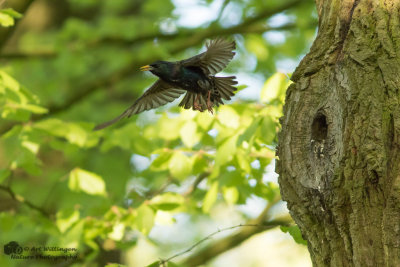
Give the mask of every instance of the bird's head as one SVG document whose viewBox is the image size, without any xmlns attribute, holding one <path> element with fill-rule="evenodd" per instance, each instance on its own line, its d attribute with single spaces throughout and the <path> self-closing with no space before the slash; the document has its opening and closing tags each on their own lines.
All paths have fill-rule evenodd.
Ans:
<svg viewBox="0 0 400 267">
<path fill-rule="evenodd" d="M 156 61 L 148 65 L 143 66 L 139 69 L 142 71 L 149 71 L 153 73 L 153 74 L 157 76 L 161 76 L 168 73 L 170 70 L 170 62 L 162 61 Z"/>
</svg>

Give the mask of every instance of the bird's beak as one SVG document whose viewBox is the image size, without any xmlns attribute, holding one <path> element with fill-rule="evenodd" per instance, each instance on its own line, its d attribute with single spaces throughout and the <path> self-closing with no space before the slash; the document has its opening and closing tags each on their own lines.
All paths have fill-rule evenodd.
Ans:
<svg viewBox="0 0 400 267">
<path fill-rule="evenodd" d="M 145 66 L 140 67 L 140 71 L 148 71 L 153 69 L 153 67 L 149 65 L 145 65 Z"/>
</svg>

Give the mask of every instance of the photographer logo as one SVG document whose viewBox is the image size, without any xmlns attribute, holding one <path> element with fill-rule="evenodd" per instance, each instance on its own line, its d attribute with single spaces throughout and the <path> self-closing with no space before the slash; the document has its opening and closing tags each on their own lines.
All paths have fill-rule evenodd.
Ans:
<svg viewBox="0 0 400 267">
<path fill-rule="evenodd" d="M 22 247 L 15 241 L 12 241 L 5 245 L 4 246 L 4 252 L 6 255 L 17 254 L 21 254 L 23 251 Z"/>
</svg>

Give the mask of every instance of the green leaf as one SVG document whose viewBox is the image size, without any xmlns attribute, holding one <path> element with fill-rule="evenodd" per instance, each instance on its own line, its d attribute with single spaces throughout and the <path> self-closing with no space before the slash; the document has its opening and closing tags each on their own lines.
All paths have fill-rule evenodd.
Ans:
<svg viewBox="0 0 400 267">
<path fill-rule="evenodd" d="M 213 205 L 217 199 L 217 198 L 219 183 L 218 181 L 214 181 L 211 186 L 211 187 L 207 192 L 205 196 L 202 209 L 204 213 L 208 213 Z"/>
<path fill-rule="evenodd" d="M 268 59 L 270 53 L 261 35 L 256 35 L 252 34 L 252 35 L 247 36 L 245 44 L 247 49 L 251 52 L 261 61 Z"/>
<path fill-rule="evenodd" d="M 14 18 L 8 14 L 2 12 L 4 11 L 0 10 L 0 25 L 4 27 L 6 27 L 13 26 L 14 24 Z"/>
<path fill-rule="evenodd" d="M 28 111 L 31 111 L 32 113 L 39 114 L 43 114 L 48 112 L 48 109 L 37 105 L 30 104 L 26 104 L 24 105 L 20 105 L 19 108 L 24 109 Z"/>
<path fill-rule="evenodd" d="M 185 266 L 181 264 L 177 264 L 170 261 L 168 263 L 168 267 L 185 267 Z"/>
<path fill-rule="evenodd" d="M 168 116 L 163 116 L 160 120 L 158 125 L 157 126 L 158 137 L 165 140 L 174 140 L 178 138 L 180 133 L 179 129 L 180 129 L 182 122 L 177 118 L 172 119 L 167 117 Z"/>
<path fill-rule="evenodd" d="M 84 222 L 85 224 L 84 220 L 80 220 L 69 229 L 62 237 L 60 241 L 60 247 L 73 248 L 78 248 L 81 240 L 83 236 Z"/>
<path fill-rule="evenodd" d="M 277 123 L 270 118 L 272 117 L 265 117 L 262 121 L 260 127 L 261 132 L 260 133 L 261 140 L 266 144 L 272 144 L 272 143 L 276 137 L 277 129 Z"/>
<path fill-rule="evenodd" d="M 220 166 L 226 163 L 231 160 L 236 152 L 238 135 L 233 135 L 225 140 L 218 148 L 216 156 L 215 164 L 219 166 Z"/>
<path fill-rule="evenodd" d="M 63 233 L 70 228 L 73 224 L 79 220 L 80 216 L 80 214 L 78 210 L 72 209 L 64 209 L 59 211 L 58 211 L 56 215 L 56 224 L 61 233 Z"/>
<path fill-rule="evenodd" d="M 6 169 L 1 169 L 0 172 L 0 184 L 8 177 L 10 176 L 11 172 L 10 170 Z"/>
<path fill-rule="evenodd" d="M 122 223 L 114 223 L 113 226 L 112 232 L 109 233 L 108 236 L 111 239 L 117 241 L 121 241 L 124 236 L 125 232 L 125 225 Z"/>
<path fill-rule="evenodd" d="M 286 89 L 289 83 L 289 81 L 286 75 L 278 72 L 271 76 L 265 83 L 261 91 L 261 101 L 264 102 L 268 102 L 281 96 L 283 96 L 283 93 Z"/>
<path fill-rule="evenodd" d="M 168 192 L 161 195 L 158 195 L 153 198 L 149 201 L 149 204 L 156 209 L 167 210 L 172 210 L 184 204 L 184 197 L 181 195 L 176 193 Z"/>
<path fill-rule="evenodd" d="M 201 137 L 200 133 L 197 130 L 197 125 L 196 123 L 192 121 L 187 121 L 180 130 L 180 136 L 182 140 L 186 147 L 190 148 L 200 141 Z"/>
<path fill-rule="evenodd" d="M 212 116 L 207 112 L 207 113 L 204 112 L 199 114 L 196 117 L 196 121 L 200 127 L 204 130 L 208 130 L 214 120 L 214 117 Z"/>
<path fill-rule="evenodd" d="M 104 181 L 100 176 L 96 174 L 79 168 L 74 168 L 70 173 L 68 186 L 72 191 L 79 192 L 84 192 L 91 195 L 95 195 L 106 196 L 105 185 Z"/>
<path fill-rule="evenodd" d="M 239 136 L 237 144 L 238 146 L 242 144 L 243 141 L 249 141 L 255 134 L 257 130 L 264 118 L 262 118 L 258 117 L 260 118 L 255 118 L 249 127 L 248 126 L 244 133 Z"/>
<path fill-rule="evenodd" d="M 298 226 L 296 225 L 294 226 L 290 226 L 288 227 L 284 226 L 280 226 L 281 231 L 285 233 L 289 233 L 292 236 L 296 243 L 300 244 L 307 245 L 307 241 L 302 238 L 302 235 L 300 230 Z"/>
<path fill-rule="evenodd" d="M 162 152 L 156 159 L 155 158 L 151 164 L 150 169 L 150 170 L 154 171 L 158 171 L 167 170 L 169 167 L 169 162 L 173 154 L 171 151 L 162 151 Z"/>
<path fill-rule="evenodd" d="M 248 154 L 243 151 L 243 149 L 238 149 L 235 155 L 237 161 L 240 168 L 241 169 L 246 173 L 250 173 L 251 171 L 250 159 Z"/>
<path fill-rule="evenodd" d="M 50 134 L 58 137 L 62 137 L 72 144 L 77 145 L 81 147 L 94 145 L 97 143 L 96 139 L 91 138 L 91 137 L 87 130 L 91 127 L 87 126 L 85 128 L 77 123 L 67 123 L 58 119 L 48 119 L 35 123 L 34 126 L 36 128 L 45 131 Z"/>
<path fill-rule="evenodd" d="M 127 267 L 127 265 L 120 264 L 116 263 L 107 263 L 109 264 L 105 265 L 105 267 Z"/>
<path fill-rule="evenodd" d="M 20 13 L 11 8 L 6 8 L 8 9 L 1 9 L 0 12 L 6 14 L 7 14 L 13 17 L 14 18 L 21 18 L 23 15 Z"/>
<path fill-rule="evenodd" d="M 169 170 L 172 176 L 178 178 L 179 180 L 183 180 L 188 177 L 192 170 L 193 161 L 190 158 L 179 151 L 175 152 L 174 152 L 169 162 Z"/>
<path fill-rule="evenodd" d="M 160 261 L 156 261 L 152 263 L 144 267 L 160 267 L 160 263 L 161 265 Z"/>
<path fill-rule="evenodd" d="M 230 205 L 236 204 L 239 198 L 239 192 L 237 188 L 238 187 L 224 187 L 222 191 L 223 193 L 224 199 L 225 199 L 227 203 L 232 204 Z"/>
<path fill-rule="evenodd" d="M 1 79 L 5 86 L 6 87 L 11 90 L 15 91 L 19 91 L 20 90 L 20 86 L 18 82 L 13 78 L 5 72 L 4 71 L 0 71 L 0 75 Z"/>
<path fill-rule="evenodd" d="M 137 210 L 137 214 L 135 222 L 136 224 L 137 229 L 141 232 L 146 235 L 149 233 L 152 228 L 154 224 L 155 215 L 153 209 L 152 209 L 148 206 L 146 204 L 142 204 Z"/>
<path fill-rule="evenodd" d="M 238 128 L 239 124 L 239 121 L 240 117 L 233 108 L 225 105 L 221 107 L 220 107 L 218 111 L 218 118 L 220 123 L 230 128 L 234 128 L 234 129 Z"/>
</svg>

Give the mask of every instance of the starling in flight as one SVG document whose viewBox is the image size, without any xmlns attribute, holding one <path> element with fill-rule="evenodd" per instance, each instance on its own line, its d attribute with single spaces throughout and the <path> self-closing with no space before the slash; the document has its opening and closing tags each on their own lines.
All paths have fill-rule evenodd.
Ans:
<svg viewBox="0 0 400 267">
<path fill-rule="evenodd" d="M 198 110 L 202 112 L 206 109 L 213 114 L 213 107 L 223 103 L 222 99 L 230 100 L 234 93 L 237 82 L 235 76 L 223 77 L 216 77 L 215 74 L 223 70 L 231 60 L 235 54 L 235 42 L 219 38 L 206 43 L 207 51 L 188 59 L 174 62 L 162 61 L 158 61 L 140 68 L 141 71 L 149 71 L 160 78 L 153 85 L 126 110 L 120 115 L 114 119 L 96 126 L 93 130 L 100 130 L 116 122 L 125 117 L 129 117 L 133 114 L 137 114 L 146 110 L 153 109 L 171 102 L 183 94 L 186 93 L 179 106 L 189 109 Z"/>
</svg>

